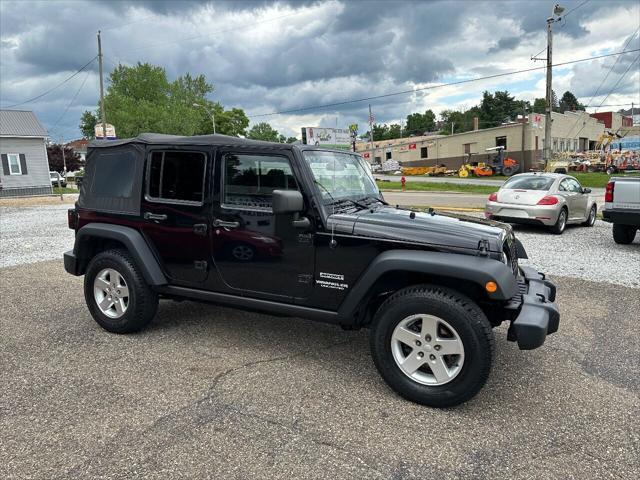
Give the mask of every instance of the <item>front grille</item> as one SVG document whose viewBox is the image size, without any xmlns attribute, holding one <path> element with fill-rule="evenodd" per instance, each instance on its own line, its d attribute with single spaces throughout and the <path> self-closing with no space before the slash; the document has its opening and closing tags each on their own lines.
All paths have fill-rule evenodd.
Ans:
<svg viewBox="0 0 640 480">
<path fill-rule="evenodd" d="M 507 263 L 516 277 L 518 274 L 518 260 L 515 239 L 512 233 L 506 238 L 504 245 L 503 250 L 507 258 Z"/>
</svg>

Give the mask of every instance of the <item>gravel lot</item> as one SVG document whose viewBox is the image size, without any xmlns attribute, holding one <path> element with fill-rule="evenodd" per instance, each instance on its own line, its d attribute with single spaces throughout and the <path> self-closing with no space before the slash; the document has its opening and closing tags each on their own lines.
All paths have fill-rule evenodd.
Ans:
<svg viewBox="0 0 640 480">
<path fill-rule="evenodd" d="M 537 268 L 551 273 L 558 286 L 558 301 L 562 315 L 560 330 L 539 349 L 523 353 L 506 340 L 506 325 L 496 329 L 497 356 L 488 384 L 473 401 L 452 410 L 433 410 L 404 401 L 388 389 L 377 374 L 369 353 L 367 331 L 346 332 L 337 327 L 187 302 L 162 301 L 155 322 L 141 334 L 120 336 L 106 333 L 91 319 L 83 300 L 82 279 L 64 273 L 60 254 L 73 246 L 73 234 L 66 226 L 67 204 L 41 207 L 0 207 L 0 363 L 0 479 L 167 478 L 381 478 L 505 479 L 554 478 L 637 478 L 640 474 L 640 358 L 637 354 L 640 337 L 636 319 L 640 306 L 637 278 L 640 241 L 625 247 L 612 243 L 610 225 L 599 222 L 593 229 L 571 228 L 558 237 L 536 229 L 516 227 Z M 556 261 L 558 251 L 566 258 Z"/>
<path fill-rule="evenodd" d="M 74 205 L 60 203 L 56 205 L 49 205 L 33 207 L 0 207 L 0 268 L 5 267 L 44 260 L 61 259 L 63 252 L 73 248 L 74 232 L 67 227 L 67 210 Z"/>
<path fill-rule="evenodd" d="M 515 226 L 516 234 L 522 241 L 534 266 L 539 270 L 547 273 L 595 281 L 601 281 L 640 289 L 640 233 L 632 245 L 618 245 L 613 241 L 610 224 L 598 220 L 593 228 L 570 226 L 562 236 L 552 235 L 543 229 L 524 226 Z M 42 260 L 61 259 L 62 252 L 73 248 L 73 232 L 67 228 L 66 212 L 70 204 L 33 207 L 0 207 L 0 267 L 16 265 Z"/>
<path fill-rule="evenodd" d="M 637 318 L 640 302 L 637 290 L 556 276 L 562 318 L 560 330 L 539 349 L 523 353 L 506 340 L 506 327 L 496 329 L 496 361 L 487 385 L 473 401 L 452 410 L 433 410 L 404 401 L 387 388 L 378 375 L 370 357 L 366 331 L 346 332 L 339 328 L 298 319 L 285 319 L 189 302 L 162 301 L 155 323 L 139 335 L 112 335 L 100 329 L 87 312 L 82 293 L 82 279 L 65 274 L 59 260 L 0 269 L 0 479 L 176 478 L 255 479 L 269 478 L 366 479 L 522 479 L 541 478 L 608 479 L 637 478 L 640 474 L 640 371 Z"/>
</svg>

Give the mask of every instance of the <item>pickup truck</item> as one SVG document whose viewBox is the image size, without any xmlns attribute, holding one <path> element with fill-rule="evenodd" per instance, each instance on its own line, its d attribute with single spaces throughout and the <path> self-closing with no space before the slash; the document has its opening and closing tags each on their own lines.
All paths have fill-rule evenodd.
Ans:
<svg viewBox="0 0 640 480">
<path fill-rule="evenodd" d="M 633 242 L 637 232 L 640 227 L 640 177 L 630 177 L 612 177 L 606 187 L 605 194 L 605 206 L 603 212 L 603 219 L 613 224 L 613 237 L 615 242 L 619 244 L 629 244 Z"/>
</svg>

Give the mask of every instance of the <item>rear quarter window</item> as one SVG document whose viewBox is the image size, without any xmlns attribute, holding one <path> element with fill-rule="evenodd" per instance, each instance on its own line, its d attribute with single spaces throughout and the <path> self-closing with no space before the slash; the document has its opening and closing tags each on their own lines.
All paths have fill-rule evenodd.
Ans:
<svg viewBox="0 0 640 480">
<path fill-rule="evenodd" d="M 91 194 L 96 197 L 128 198 L 132 196 L 133 190 L 133 185 L 136 172 L 136 159 L 133 152 L 122 151 L 124 152 L 102 153 L 95 159 L 95 170 L 91 190 Z"/>
</svg>

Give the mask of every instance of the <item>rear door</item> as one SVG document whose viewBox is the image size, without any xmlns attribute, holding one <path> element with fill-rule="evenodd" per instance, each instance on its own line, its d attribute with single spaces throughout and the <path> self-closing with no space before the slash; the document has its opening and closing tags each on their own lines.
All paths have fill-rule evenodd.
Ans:
<svg viewBox="0 0 640 480">
<path fill-rule="evenodd" d="M 151 148 L 147 153 L 145 194 L 142 204 L 143 232 L 159 259 L 165 272 L 174 284 L 189 286 L 197 286 L 206 280 L 209 265 L 208 218 L 209 207 L 205 204 L 206 192 L 206 175 L 210 162 L 210 154 L 207 149 L 190 148 L 186 149 L 175 149 Z"/>
</svg>

